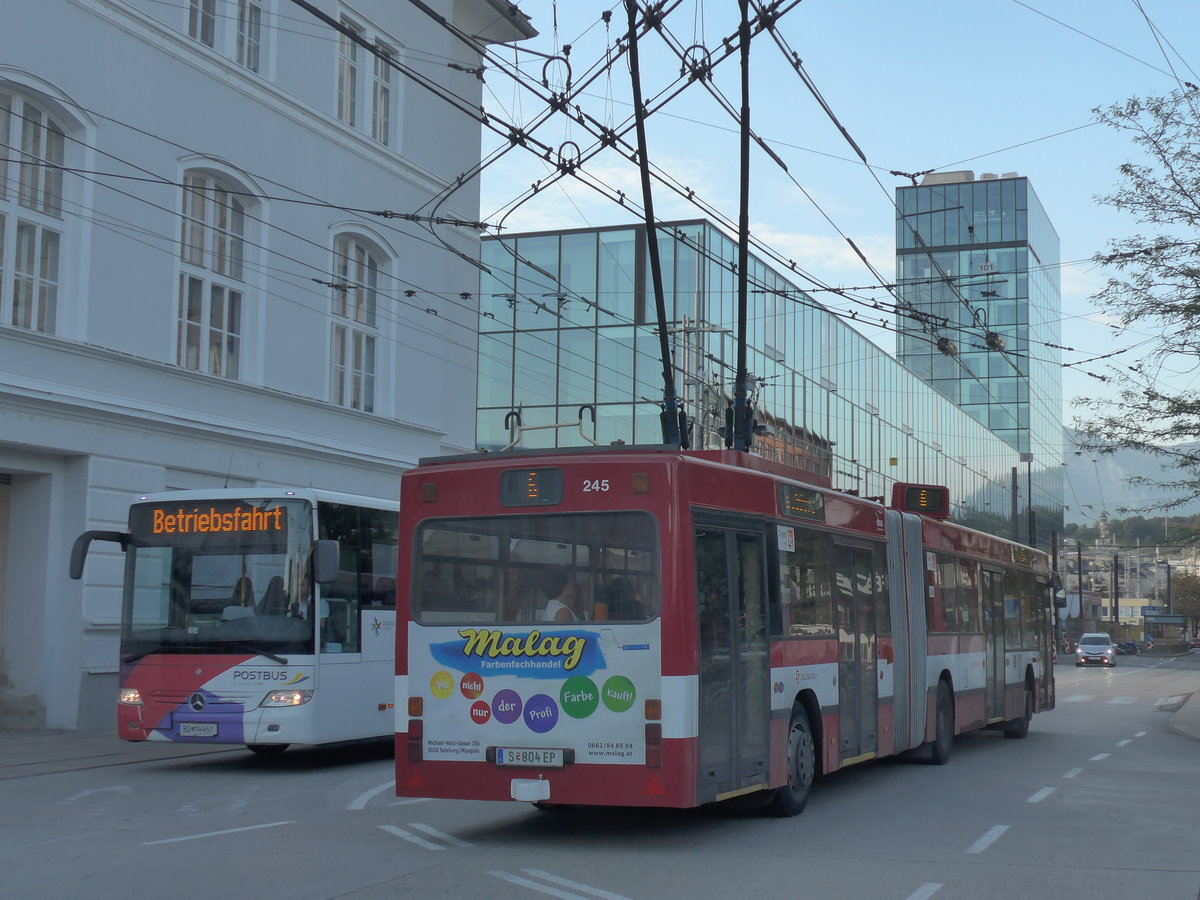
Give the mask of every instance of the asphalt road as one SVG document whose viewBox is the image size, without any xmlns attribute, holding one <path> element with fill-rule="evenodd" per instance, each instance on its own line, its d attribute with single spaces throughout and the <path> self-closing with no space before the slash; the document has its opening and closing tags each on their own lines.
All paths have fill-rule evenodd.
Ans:
<svg viewBox="0 0 1200 900">
<path fill-rule="evenodd" d="M 945 768 L 896 759 L 858 766 L 821 781 L 805 814 L 795 819 L 773 819 L 721 809 L 662 811 L 571 809 L 540 811 L 524 804 L 397 800 L 392 793 L 390 745 L 333 750 L 294 750 L 268 761 L 241 750 L 0 780 L 0 896 L 102 899 L 133 896 L 339 898 L 486 898 L 490 900 L 739 897 L 869 898 L 1151 898 L 1193 900 L 1200 894 L 1200 744 L 1168 730 L 1169 713 L 1200 685 L 1200 655 L 1176 658 L 1122 658 L 1112 671 L 1058 666 L 1058 710 L 1037 716 L 1026 741 L 981 732 L 960 738 Z"/>
</svg>

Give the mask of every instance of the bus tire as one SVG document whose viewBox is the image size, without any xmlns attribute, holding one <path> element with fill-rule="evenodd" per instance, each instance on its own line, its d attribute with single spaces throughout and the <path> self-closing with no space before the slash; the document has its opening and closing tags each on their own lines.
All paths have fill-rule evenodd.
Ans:
<svg viewBox="0 0 1200 900">
<path fill-rule="evenodd" d="M 808 716 L 803 707 L 797 705 L 793 709 L 788 732 L 787 755 L 788 783 L 776 790 L 769 806 L 771 814 L 783 817 L 795 816 L 802 812 L 810 796 L 816 768 L 816 748 Z"/>
<path fill-rule="evenodd" d="M 1006 739 L 1024 739 L 1028 735 L 1030 723 L 1033 713 L 1034 706 L 1033 693 L 1028 681 L 1024 685 L 1023 698 L 1023 715 L 1004 723 L 1003 732 Z"/>
<path fill-rule="evenodd" d="M 954 737 L 954 708 L 952 692 L 944 680 L 939 682 L 935 710 L 935 738 L 930 744 L 929 763 L 936 765 L 945 765 L 950 759 Z"/>
<path fill-rule="evenodd" d="M 272 756 L 280 754 L 287 749 L 290 745 L 285 743 L 275 744 L 266 744 L 256 743 L 256 744 L 246 744 L 247 749 L 260 756 Z"/>
</svg>

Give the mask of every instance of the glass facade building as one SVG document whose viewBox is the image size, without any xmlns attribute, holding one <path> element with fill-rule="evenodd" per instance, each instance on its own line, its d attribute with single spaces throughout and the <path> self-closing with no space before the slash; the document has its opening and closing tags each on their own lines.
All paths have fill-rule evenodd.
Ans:
<svg viewBox="0 0 1200 900">
<path fill-rule="evenodd" d="M 1063 532 L 1063 444 L 1059 262 L 1059 238 L 1027 178 L 1011 173 L 1000 176 L 961 171 L 926 175 L 920 185 L 897 188 L 896 244 L 898 293 L 902 302 L 897 314 L 897 355 L 902 364 L 1014 447 L 1021 454 L 1018 476 L 1020 516 L 1027 519 L 1031 489 L 1037 530 L 1044 544 L 1051 531 Z"/>
<path fill-rule="evenodd" d="M 478 447 L 497 451 L 518 440 L 521 447 L 575 447 L 589 442 L 659 444 L 663 372 L 644 225 L 483 238 L 480 300 Z M 759 433 L 753 451 L 825 475 L 836 488 L 888 499 L 896 481 L 943 484 L 951 489 L 955 520 L 1004 537 L 1013 535 L 1011 474 L 1020 452 L 760 259 L 750 258 L 747 366 Z M 677 389 L 692 427 L 692 447 L 710 449 L 725 446 L 721 433 L 736 374 L 737 243 L 704 220 L 665 223 L 658 232 L 668 326 Z M 1027 537 L 1023 521 L 1017 535 Z"/>
</svg>

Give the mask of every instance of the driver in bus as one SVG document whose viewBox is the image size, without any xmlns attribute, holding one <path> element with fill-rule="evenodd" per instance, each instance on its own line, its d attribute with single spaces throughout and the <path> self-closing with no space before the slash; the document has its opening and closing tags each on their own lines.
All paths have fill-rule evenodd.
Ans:
<svg viewBox="0 0 1200 900">
<path fill-rule="evenodd" d="M 580 617 L 577 613 L 578 597 L 578 590 L 565 568 L 553 568 L 546 571 L 542 581 L 542 590 L 548 602 L 538 615 L 538 620 L 545 622 L 570 622 L 579 621 Z"/>
</svg>

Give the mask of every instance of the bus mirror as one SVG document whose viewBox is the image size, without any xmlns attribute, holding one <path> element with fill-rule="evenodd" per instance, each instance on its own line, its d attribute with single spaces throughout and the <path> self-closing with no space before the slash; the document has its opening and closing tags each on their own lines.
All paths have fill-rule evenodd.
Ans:
<svg viewBox="0 0 1200 900">
<path fill-rule="evenodd" d="M 1069 605 L 1065 591 L 1060 590 L 1055 592 L 1054 597 L 1054 605 L 1058 608 L 1065 608 Z"/>
<path fill-rule="evenodd" d="M 340 549 L 338 540 L 320 539 L 315 542 L 313 557 L 313 577 L 317 584 L 329 584 L 338 580 L 340 564 Z"/>
<path fill-rule="evenodd" d="M 128 547 L 129 537 L 127 533 L 111 531 L 87 531 L 76 538 L 72 548 L 69 566 L 69 577 L 74 580 L 81 580 L 84 564 L 90 544 L 94 540 L 103 540 L 119 543 L 123 552 Z"/>
</svg>

